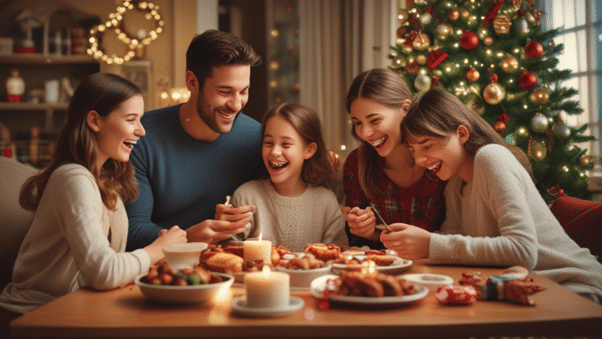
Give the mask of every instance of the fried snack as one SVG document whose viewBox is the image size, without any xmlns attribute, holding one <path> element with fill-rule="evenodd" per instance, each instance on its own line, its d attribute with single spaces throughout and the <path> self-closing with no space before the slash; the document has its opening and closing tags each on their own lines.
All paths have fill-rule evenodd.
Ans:
<svg viewBox="0 0 602 339">
<path fill-rule="evenodd" d="M 229 241 L 224 247 L 223 245 L 223 250 L 227 253 L 229 253 L 234 254 L 243 258 L 244 258 L 244 254 L 243 241 Z"/>
<path fill-rule="evenodd" d="M 279 246 L 275 247 L 276 250 L 280 256 L 281 257 L 283 257 L 285 255 L 290 253 L 290 252 L 287 248 L 282 245 L 277 245 Z"/>
<path fill-rule="evenodd" d="M 316 244 L 310 244 L 306 246 L 304 252 L 309 253 L 314 255 L 316 259 L 321 260 L 325 262 L 339 258 L 340 254 L 341 254 L 340 247 L 330 244 L 322 244 L 318 243 Z"/>
<path fill-rule="evenodd" d="M 206 255 L 209 257 L 199 263 L 202 267 L 211 271 L 226 273 L 230 274 L 235 273 L 241 273 L 243 270 L 243 258 L 237 255 L 231 253 L 221 252 L 215 252 L 211 255 Z M 203 258 L 203 252 L 200 257 Z"/>
<path fill-rule="evenodd" d="M 393 264 L 397 259 L 398 257 L 392 255 L 388 255 L 384 254 L 382 255 L 367 255 L 366 259 L 364 259 L 368 261 L 372 261 L 378 266 L 389 266 Z"/>
<path fill-rule="evenodd" d="M 411 295 L 417 293 L 412 283 L 403 279 L 398 279 L 389 275 L 377 272 L 341 271 L 340 277 L 336 279 L 335 286 L 339 286 L 338 294 L 343 295 L 361 296 L 372 297 L 395 296 Z"/>
<path fill-rule="evenodd" d="M 276 247 L 272 246 L 271 251 L 271 257 L 270 257 L 272 265 L 278 265 L 281 259 L 281 256 L 279 252 Z"/>
<path fill-rule="evenodd" d="M 307 253 L 305 256 L 292 258 L 288 260 L 282 260 L 279 265 L 280 266 L 287 269 L 297 269 L 304 270 L 321 268 L 326 266 L 326 263 L 322 261 L 317 259 L 311 254 Z"/>
<path fill-rule="evenodd" d="M 366 250 L 365 255 L 370 256 L 383 255 L 387 255 L 387 254 L 386 250 L 379 250 L 371 249 L 367 251 Z"/>
</svg>

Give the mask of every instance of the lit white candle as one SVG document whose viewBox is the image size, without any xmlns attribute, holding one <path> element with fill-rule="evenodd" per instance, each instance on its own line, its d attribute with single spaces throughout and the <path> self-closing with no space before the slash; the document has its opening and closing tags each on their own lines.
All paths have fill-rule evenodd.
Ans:
<svg viewBox="0 0 602 339">
<path fill-rule="evenodd" d="M 271 241 L 267 240 L 261 240 L 261 233 L 258 240 L 247 240 L 243 242 L 243 252 L 245 262 L 254 262 L 258 260 L 263 260 L 263 264 L 271 264 L 271 257 L 272 245 Z"/>
<path fill-rule="evenodd" d="M 288 274 L 283 272 L 271 272 L 270 267 L 265 265 L 262 272 L 257 272 L 247 273 L 244 278 L 244 282 L 245 286 L 247 307 L 266 308 L 283 308 L 289 306 L 290 290 L 290 278 Z"/>
</svg>

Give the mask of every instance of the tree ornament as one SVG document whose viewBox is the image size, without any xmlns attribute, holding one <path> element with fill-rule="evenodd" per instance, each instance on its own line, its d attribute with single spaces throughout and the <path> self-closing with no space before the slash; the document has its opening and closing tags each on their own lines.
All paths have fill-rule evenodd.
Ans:
<svg viewBox="0 0 602 339">
<path fill-rule="evenodd" d="M 412 62 L 408 61 L 406 66 L 410 74 L 415 74 L 417 71 L 418 70 L 418 66 L 416 62 Z"/>
<path fill-rule="evenodd" d="M 533 151 L 532 149 L 533 158 L 537 160 L 542 160 L 546 157 L 547 153 L 547 149 L 545 141 L 541 141 L 539 142 L 535 142 L 533 145 Z"/>
<path fill-rule="evenodd" d="M 525 71 L 519 78 L 519 85 L 524 89 L 530 89 L 534 87 L 537 83 L 537 77 L 532 73 L 528 71 Z"/>
<path fill-rule="evenodd" d="M 564 140 L 570 137 L 571 133 L 571 132 L 570 128 L 566 125 L 562 123 L 559 123 L 554 127 L 553 132 L 555 136 L 555 137 L 561 140 Z"/>
<path fill-rule="evenodd" d="M 536 18 L 532 13 L 528 12 L 526 12 L 524 16 L 527 22 L 531 25 L 536 25 L 538 23 Z"/>
<path fill-rule="evenodd" d="M 466 31 L 462 36 L 460 39 L 460 44 L 463 48 L 467 50 L 471 50 L 477 47 L 479 43 L 479 41 L 478 36 L 474 33 L 470 31 Z"/>
<path fill-rule="evenodd" d="M 428 90 L 431 86 L 431 79 L 426 75 L 423 74 L 416 77 L 414 83 L 415 88 L 420 92 L 422 92 Z"/>
<path fill-rule="evenodd" d="M 503 121 L 499 121 L 499 120 L 495 122 L 493 127 L 496 131 L 501 133 L 502 132 L 505 130 L 506 126 L 506 125 Z"/>
<path fill-rule="evenodd" d="M 471 69 L 467 71 L 466 76 L 467 80 L 473 82 L 478 80 L 480 76 L 479 72 L 476 69 L 472 68 Z"/>
<path fill-rule="evenodd" d="M 397 38 L 399 39 L 403 39 L 407 32 L 407 28 L 405 26 L 401 26 L 397 29 L 396 34 Z"/>
<path fill-rule="evenodd" d="M 460 18 L 460 13 L 458 9 L 451 9 L 448 14 L 448 18 L 453 21 L 455 21 Z"/>
<path fill-rule="evenodd" d="M 556 198 L 560 197 L 560 196 L 564 195 L 564 190 L 557 184 L 555 185 L 551 185 L 546 188 L 547 193 Z"/>
<path fill-rule="evenodd" d="M 486 86 L 483 91 L 483 98 L 488 104 L 495 105 L 499 103 L 504 99 L 505 95 L 505 91 L 503 87 L 497 83 L 497 75 L 494 74 L 491 79 L 491 83 Z"/>
<path fill-rule="evenodd" d="M 501 67 L 503 71 L 507 73 L 511 73 L 515 71 L 518 68 L 519 64 L 517 58 L 512 55 L 508 54 L 502 59 L 501 63 Z"/>
<path fill-rule="evenodd" d="M 422 54 L 420 54 L 416 56 L 416 62 L 421 65 L 422 65 L 426 64 L 427 60 L 427 56 Z"/>
<path fill-rule="evenodd" d="M 435 29 L 435 33 L 438 39 L 445 39 L 451 34 L 452 30 L 452 29 L 449 25 L 445 24 L 439 24 Z"/>
<path fill-rule="evenodd" d="M 516 144 L 517 137 L 515 133 L 509 133 L 505 138 L 506 143 L 510 145 L 515 146 Z"/>
<path fill-rule="evenodd" d="M 593 165 L 594 160 L 593 156 L 589 155 L 584 155 L 580 157 L 579 161 L 581 165 L 587 167 L 591 166 L 592 163 Z"/>
<path fill-rule="evenodd" d="M 524 51 L 526 56 L 530 59 L 536 59 L 540 58 L 543 54 L 543 49 L 542 45 L 537 42 L 533 41 L 526 45 Z"/>
<path fill-rule="evenodd" d="M 493 44 L 493 38 L 491 37 L 486 37 L 484 40 L 485 45 L 489 46 Z"/>
<path fill-rule="evenodd" d="M 427 34 L 423 33 L 418 33 L 415 37 L 412 42 L 412 47 L 417 50 L 420 51 L 426 50 L 430 45 L 430 39 Z"/>
<path fill-rule="evenodd" d="M 421 21 L 423 25 L 429 25 L 432 20 L 432 15 L 428 12 L 421 15 L 420 20 Z"/>
<path fill-rule="evenodd" d="M 511 19 L 508 17 L 504 15 L 497 15 L 494 20 L 493 23 L 494 29 L 497 34 L 506 34 L 509 32 L 511 24 Z"/>
<path fill-rule="evenodd" d="M 547 118 L 542 113 L 538 112 L 533 117 L 530 122 L 530 130 L 536 133 L 544 133 L 547 131 L 549 122 Z"/>
<path fill-rule="evenodd" d="M 468 10 L 464 9 L 460 12 L 461 17 L 465 19 L 469 17 L 468 16 L 470 15 L 470 12 Z"/>
<path fill-rule="evenodd" d="M 530 98 L 533 102 L 540 103 L 542 104 L 547 102 L 549 99 L 549 94 L 548 90 L 544 88 L 541 88 L 534 91 L 530 94 Z"/>
<path fill-rule="evenodd" d="M 398 16 L 399 24 L 402 25 L 410 18 L 408 10 L 399 8 L 401 9 L 398 9 Z"/>
</svg>

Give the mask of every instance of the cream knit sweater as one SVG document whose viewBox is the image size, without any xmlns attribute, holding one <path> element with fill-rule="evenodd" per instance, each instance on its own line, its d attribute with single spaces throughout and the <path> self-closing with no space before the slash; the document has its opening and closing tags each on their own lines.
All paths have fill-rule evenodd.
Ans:
<svg viewBox="0 0 602 339">
<path fill-rule="evenodd" d="M 342 246 L 348 243 L 344 228 L 345 220 L 335 195 L 329 188 L 309 186 L 302 195 L 295 197 L 286 197 L 278 194 L 269 180 L 254 180 L 241 185 L 235 192 L 232 198 L 233 206 L 254 205 L 256 209 L 251 224 L 251 229 L 238 236 L 242 240 L 251 237 L 257 237 L 261 233 L 263 239 L 270 240 L 274 246 L 282 245 L 292 251 L 302 251 L 307 244 L 318 243 L 324 243 Z"/>
<path fill-rule="evenodd" d="M 13 280 L 4 290 L 0 297 L 0 306 L 14 312 L 25 313 L 58 297 L 83 287 L 88 287 L 100 290 L 112 289 L 131 282 L 138 275 L 147 273 L 150 265 L 150 257 L 143 248 L 130 253 L 124 253 L 127 237 L 128 221 L 124 206 L 120 199 L 115 211 L 108 210 L 101 200 L 100 191 L 92 174 L 81 165 L 69 164 L 57 168 L 52 174 L 34 216 L 33 222 L 21 246 L 15 265 Z"/>
<path fill-rule="evenodd" d="M 442 264 L 485 265 L 506 267 L 519 264 L 540 275 L 545 276 L 578 293 L 594 293 L 602 296 L 602 266 L 588 250 L 580 247 L 565 233 L 536 188 L 527 172 L 510 151 L 499 145 L 488 145 L 481 148 L 475 156 L 473 180 L 467 184 L 456 176 L 450 179 L 445 192 L 447 213 L 446 219 L 441 228 L 441 234 L 432 234 L 429 257 L 431 263 Z"/>
</svg>

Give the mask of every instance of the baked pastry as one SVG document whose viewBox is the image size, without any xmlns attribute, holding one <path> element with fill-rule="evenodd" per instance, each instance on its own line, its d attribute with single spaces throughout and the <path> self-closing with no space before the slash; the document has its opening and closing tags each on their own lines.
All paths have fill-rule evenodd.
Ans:
<svg viewBox="0 0 602 339">
<path fill-rule="evenodd" d="M 230 253 L 222 252 L 218 252 L 208 253 L 202 252 L 200 264 L 202 267 L 211 271 L 220 272 L 230 274 L 235 273 L 239 273 L 243 271 L 243 258 L 237 255 Z"/>
<path fill-rule="evenodd" d="M 318 243 L 316 244 L 310 244 L 306 246 L 304 252 L 308 253 L 313 254 L 316 259 L 321 260 L 325 262 L 339 258 L 340 254 L 341 254 L 340 247 L 330 244 L 324 244 Z"/>
<path fill-rule="evenodd" d="M 366 259 L 364 260 L 368 261 L 372 261 L 374 262 L 376 266 L 389 266 L 393 264 L 397 259 L 398 257 L 391 255 L 367 255 Z"/>
<path fill-rule="evenodd" d="M 342 271 L 340 277 L 335 280 L 334 285 L 339 286 L 338 293 L 341 295 L 347 295 L 373 297 L 395 296 L 399 296 L 415 294 L 416 292 L 412 283 L 403 279 L 397 279 L 392 276 L 377 272 Z"/>
</svg>

